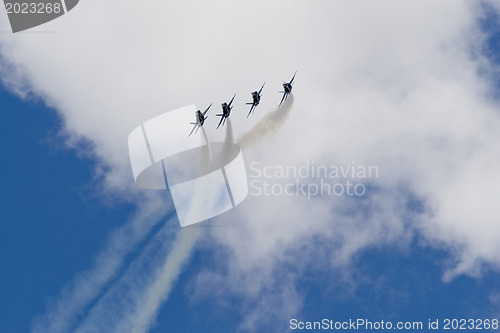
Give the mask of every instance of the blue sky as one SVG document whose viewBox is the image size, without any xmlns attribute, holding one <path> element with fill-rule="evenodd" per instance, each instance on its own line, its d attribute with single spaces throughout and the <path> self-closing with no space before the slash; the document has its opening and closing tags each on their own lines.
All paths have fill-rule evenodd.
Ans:
<svg viewBox="0 0 500 333">
<path fill-rule="evenodd" d="M 413 100 L 403 84 L 391 75 L 414 66 L 412 55 L 400 50 L 395 64 L 382 62 L 374 51 L 374 68 L 353 66 L 346 74 L 335 67 L 315 71 L 303 64 L 294 89 L 296 104 L 286 126 L 264 145 L 247 151 L 246 159 L 274 163 L 281 158 L 287 163 L 302 162 L 311 156 L 319 160 L 365 158 L 381 164 L 381 179 L 374 187 L 378 191 L 366 200 L 322 204 L 331 198 L 296 202 L 273 198 L 250 197 L 236 210 L 196 227 L 200 235 L 186 260 L 180 263 L 180 273 L 152 313 L 145 332 L 288 332 L 291 317 L 308 322 L 328 318 L 340 321 L 356 319 L 427 322 L 428 318 L 500 318 L 500 283 L 495 248 L 481 248 L 481 234 L 470 240 L 462 234 L 469 232 L 467 221 L 456 220 L 464 229 L 448 229 L 449 212 L 445 210 L 450 190 L 443 189 L 443 200 L 434 200 L 433 192 L 418 187 L 428 179 L 398 159 L 398 147 L 386 144 L 400 137 L 377 136 L 379 147 L 391 148 L 394 164 L 384 161 L 383 148 L 371 154 L 361 147 L 372 147 L 346 136 L 347 147 L 335 146 L 335 136 L 318 125 L 318 137 L 299 138 L 326 148 L 320 153 L 309 146 L 304 149 L 297 137 L 309 103 L 317 103 L 310 117 L 312 124 L 342 108 L 355 116 L 340 120 L 345 126 L 374 121 L 368 113 L 356 113 L 358 101 L 351 92 L 367 98 L 367 105 L 383 104 L 379 110 L 391 110 L 393 103 L 399 112 L 421 108 L 422 100 Z M 166 84 L 172 101 L 166 101 L 155 89 L 142 91 L 125 79 L 139 97 L 122 98 L 129 87 L 116 78 L 115 85 L 93 90 L 79 73 L 56 71 L 50 83 L 39 78 L 56 68 L 46 53 L 35 59 L 22 58 L 17 65 L 28 67 L 30 98 L 16 96 L 16 73 L 2 70 L 4 86 L 0 87 L 2 164 L 0 234 L 0 333 L 28 332 L 60 304 L 66 305 L 64 293 L 78 293 L 82 272 L 90 272 L 112 242 L 110 240 L 137 217 L 153 221 L 126 246 L 111 277 L 99 286 L 97 295 L 72 314 L 75 320 L 69 320 L 69 331 L 113 327 L 128 322 L 119 313 L 130 314 L 148 301 L 144 298 L 166 259 L 175 248 L 180 229 L 166 193 L 151 194 L 136 189 L 126 159 L 126 135 L 143 120 L 191 99 L 193 92 L 204 90 L 198 104 L 203 104 L 207 95 L 223 96 L 235 85 L 246 85 L 248 81 L 223 76 L 205 88 L 214 72 L 188 73 L 185 81 L 200 74 L 200 80 L 175 95 L 176 82 Z M 485 39 L 478 49 L 490 62 L 485 67 L 491 76 L 498 63 L 500 22 L 493 6 L 483 5 L 484 19 L 477 21 Z M 12 60 L 16 51 L 40 47 L 28 37 L 18 45 L 11 40 L 0 43 L 4 63 Z M 462 139 L 461 133 L 443 130 L 448 137 L 437 137 L 409 129 L 442 148 L 456 136 Z M 354 90 L 327 83 L 328 70 L 343 78 Z M 343 32 L 330 38 L 347 46 L 346 58 L 357 57 L 349 45 L 353 34 L 342 41 Z M 123 124 L 113 128 L 115 113 L 106 119 L 104 106 L 119 110 Z M 499 216 L 472 205 L 470 210 L 479 220 L 489 215 L 496 222 Z M 482 85 L 467 86 L 463 77 L 453 77 L 446 70 L 442 77 L 472 90 Z M 119 102 L 101 101 L 101 89 L 107 90 L 121 97 Z M 391 168 L 400 163 L 405 172 L 416 176 L 416 185 Z M 495 108 L 498 101 L 472 95 L 477 104 Z M 66 83 L 77 90 L 67 100 L 57 91 Z M 160 207 L 144 218 L 140 211 L 159 198 Z M 417 157 L 455 156 L 452 148 Z M 92 55 L 91 63 L 106 63 L 115 58 L 111 50 L 109 58 Z M 82 8 L 70 29 L 77 29 L 87 9 Z M 280 22 L 266 21 L 266 30 L 283 23 L 292 24 L 285 16 Z M 290 58 L 304 62 L 315 55 L 305 52 Z M 139 54 L 154 62 L 149 43 Z M 325 96 L 344 100 L 327 109 Z M 227 66 L 249 62 L 236 47 L 234 55 L 243 57 Z M 109 310 L 109 322 L 92 311 Z M 355 232 L 373 234 L 373 239 L 357 239 Z M 72 23 L 62 20 L 49 28 L 56 30 Z M 117 40 L 117 50 L 126 50 L 127 40 Z M 307 44 L 309 39 L 295 30 L 295 38 Z M 492 92 L 500 88 L 499 81 L 493 76 L 494 85 L 487 86 Z M 449 128 L 460 128 L 466 121 L 457 113 L 462 123 L 450 123 Z M 256 111 L 263 114 L 274 105 L 269 102 Z M 251 79 L 260 80 L 261 71 L 255 68 Z M 145 67 L 153 81 L 160 74 Z M 288 76 L 288 67 L 271 73 Z M 208 32 L 220 31 L 217 25 L 208 25 Z M 325 57 L 338 52 L 325 47 Z M 106 34 L 96 50 L 109 42 Z M 103 83 L 117 73 L 103 74 Z M 319 79 L 322 93 L 313 93 Z M 405 209 L 401 212 L 396 197 L 400 197 Z M 265 8 L 265 18 L 277 9 Z M 91 326 L 86 320 L 99 320 L 98 326 Z M 118 74 L 129 69 L 117 64 Z M 462 21 L 461 13 L 449 22 Z M 340 208 L 345 209 L 343 216 L 333 211 Z M 392 102 L 407 97 L 409 103 Z M 117 157 L 108 153 L 115 149 L 120 152 Z M 384 179 L 384 172 L 398 174 Z M 499 182 L 494 173 L 488 181 Z M 226 36 L 224 31 L 210 42 Z M 371 99 L 371 94 L 389 99 Z M 137 110 L 123 109 L 128 103 Z M 352 217 L 359 215 L 366 216 L 363 221 Z M 355 228 L 348 228 L 350 217 Z M 310 222 L 310 229 L 299 227 Z M 107 132 L 117 134 L 111 140 Z M 387 214 L 386 207 L 396 207 Z M 301 87 L 307 96 L 300 96 Z M 334 132 L 346 133 L 336 127 Z"/>
</svg>

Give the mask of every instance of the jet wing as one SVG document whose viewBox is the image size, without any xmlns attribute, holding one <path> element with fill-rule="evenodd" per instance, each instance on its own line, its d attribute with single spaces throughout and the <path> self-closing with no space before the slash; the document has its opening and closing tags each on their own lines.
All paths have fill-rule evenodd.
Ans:
<svg viewBox="0 0 500 333">
<path fill-rule="evenodd" d="M 259 97 L 261 93 L 265 84 L 265 81 L 264 83 L 260 89 L 258 93 L 259 95 Z"/>
<path fill-rule="evenodd" d="M 297 72 L 295 72 L 290 82 L 288 83 L 292 84 L 293 81 Z"/>
<path fill-rule="evenodd" d="M 231 100 L 228 105 L 230 107 L 234 99 L 236 94 L 234 94 L 233 98 Z"/>
<path fill-rule="evenodd" d="M 189 137 L 197 127 L 198 125 L 199 124 L 195 124 L 192 130 L 188 136 Z"/>
<path fill-rule="evenodd" d="M 212 102 L 207 109 L 203 112 L 203 115 L 204 117 L 210 108 L 212 104 Z"/>
<path fill-rule="evenodd" d="M 284 92 L 282 99 L 279 105 L 280 107 L 282 103 L 285 99 L 286 101 L 286 98 L 288 94 L 289 93 Z"/>
<path fill-rule="evenodd" d="M 217 130 L 221 124 L 225 119 L 225 117 L 226 116 L 222 115 L 221 119 L 217 127 Z"/>
<path fill-rule="evenodd" d="M 248 119 L 249 116 L 252 112 L 255 106 L 256 105 L 252 103 L 251 109 L 250 110 L 247 116 Z"/>
</svg>

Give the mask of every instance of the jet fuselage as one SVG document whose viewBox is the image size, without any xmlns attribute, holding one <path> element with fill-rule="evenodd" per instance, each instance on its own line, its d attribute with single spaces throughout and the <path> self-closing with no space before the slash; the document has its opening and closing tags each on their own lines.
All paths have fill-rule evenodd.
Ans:
<svg viewBox="0 0 500 333">
<path fill-rule="evenodd" d="M 256 107 L 259 104 L 260 100 L 260 96 L 258 92 L 257 91 L 254 91 L 253 93 L 252 91 L 253 103 Z"/>
</svg>

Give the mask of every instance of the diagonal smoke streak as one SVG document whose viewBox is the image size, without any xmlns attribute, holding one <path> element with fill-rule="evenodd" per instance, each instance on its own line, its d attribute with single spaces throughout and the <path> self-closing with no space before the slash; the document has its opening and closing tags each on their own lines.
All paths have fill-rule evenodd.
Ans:
<svg viewBox="0 0 500 333">
<path fill-rule="evenodd" d="M 228 118 L 228 123 L 226 128 L 226 132 L 225 143 L 230 145 L 231 144 L 234 142 L 233 132 L 231 119 Z"/>
<path fill-rule="evenodd" d="M 149 243 L 143 251 L 141 256 L 130 265 L 126 272 L 105 294 L 101 296 L 108 283 L 114 279 L 126 256 L 147 234 L 158 222 L 162 209 L 156 203 L 131 222 L 114 231 L 106 247 L 97 257 L 93 268 L 78 275 L 70 285 L 64 288 L 54 306 L 43 315 L 34 319 L 32 333 L 51 332 L 66 332 L 76 325 L 88 306 L 95 302 L 85 318 L 79 323 L 77 332 L 85 333 L 98 331 L 119 332 L 146 332 L 156 317 L 159 309 L 168 296 L 180 274 L 182 266 L 189 257 L 199 236 L 199 228 L 184 228 L 180 230 L 170 252 L 165 231 L 159 232 Z M 293 104 L 293 98 L 291 94 L 289 103 L 275 110 L 264 118 L 251 130 L 241 137 L 240 146 L 247 147 L 256 144 L 282 126 Z M 231 120 L 227 121 L 225 143 L 230 145 L 234 140 Z M 199 188 L 196 196 L 201 200 L 202 196 Z"/>
<path fill-rule="evenodd" d="M 111 329 L 106 329 L 105 332 L 113 332 L 122 333 L 126 332 L 135 333 L 146 332 L 155 320 L 161 306 L 167 299 L 174 285 L 181 273 L 182 267 L 192 252 L 197 240 L 200 235 L 200 229 L 196 226 L 188 226 L 180 229 L 170 252 L 166 251 L 160 251 L 159 258 L 151 267 L 159 267 L 153 274 L 154 278 L 150 279 L 150 274 L 144 274 L 142 269 L 131 270 L 129 280 L 133 281 L 129 285 L 128 291 L 129 295 L 121 299 L 128 308 L 120 310 L 121 315 L 119 318 L 118 324 Z M 205 200 L 206 184 L 197 183 L 193 203 L 188 214 L 189 215 L 193 214 L 195 210 L 202 206 L 201 202 Z M 211 159 L 201 159 L 200 163 L 211 163 Z M 78 331 L 82 333 L 95 332 L 92 330 L 83 329 Z M 135 288 L 138 283 L 145 286 L 136 290 Z M 149 260 L 150 256 L 145 254 L 142 260 Z M 120 288 L 117 288 L 115 297 L 121 293 Z M 167 242 L 160 240 L 163 249 Z M 96 312 L 99 316 L 101 311 L 97 310 Z M 103 309 L 110 308 L 107 304 Z M 136 265 L 136 267 L 142 267 L 142 265 Z M 94 321 L 90 320 L 91 326 Z M 215 198 L 208 198 L 209 201 Z"/>
<path fill-rule="evenodd" d="M 132 262 L 127 270 L 105 293 L 101 295 L 106 286 L 115 276 L 122 265 L 125 257 L 145 236 L 157 222 L 147 218 L 134 221 L 116 230 L 111 237 L 107 247 L 97 258 L 95 268 L 79 275 L 70 287 L 65 288 L 55 306 L 45 316 L 35 319 L 32 332 L 65 332 L 76 326 L 76 332 L 84 333 L 100 331 L 115 332 L 146 332 L 154 321 L 161 306 L 165 302 L 181 272 L 182 267 L 191 254 L 200 233 L 199 227 L 184 228 L 179 231 L 175 241 L 170 248 L 165 227 L 147 244 L 139 258 Z M 290 102 L 263 118 L 253 129 L 242 137 L 241 142 L 243 146 L 249 146 L 257 143 L 282 125 L 293 103 L 293 95 Z M 231 145 L 234 141 L 231 119 L 227 121 L 225 144 Z M 93 302 L 95 302 L 83 320 L 78 323 L 79 318 Z M 198 188 L 196 197 L 202 200 L 202 191 Z"/>
<path fill-rule="evenodd" d="M 184 227 L 178 232 L 176 240 L 171 251 L 165 259 L 164 263 L 156 276 L 155 280 L 144 292 L 143 296 L 135 304 L 133 311 L 129 316 L 125 316 L 126 320 L 122 321 L 115 331 L 116 333 L 127 332 L 134 333 L 147 332 L 156 318 L 161 305 L 165 302 L 174 286 L 182 271 L 182 268 L 191 254 L 195 244 L 200 234 L 200 228 L 194 227 Z"/>
<path fill-rule="evenodd" d="M 110 281 L 114 279 L 123 264 L 124 259 L 158 222 L 165 213 L 164 204 L 157 198 L 151 201 L 129 222 L 113 231 L 109 237 L 106 247 L 94 259 L 93 267 L 76 275 L 70 283 L 63 288 L 59 296 L 43 315 L 39 315 L 34 318 L 31 332 L 36 333 L 53 332 L 51 333 L 68 332 L 74 326 L 87 307 L 98 298 Z"/>
<path fill-rule="evenodd" d="M 88 312 L 86 316 L 73 331 L 78 332 L 112 332 L 123 318 L 123 314 L 129 312 L 129 308 L 134 304 L 134 300 L 144 287 L 148 278 L 151 279 L 154 274 L 152 271 L 157 263 L 157 257 L 165 254 L 168 250 L 168 240 L 171 236 L 172 231 L 167 228 L 163 227 L 151 238 L 135 260 L 130 264 L 125 271 L 101 297 L 97 301 Z"/>
<path fill-rule="evenodd" d="M 226 128 L 225 139 L 224 139 L 222 151 L 218 152 L 218 155 L 214 156 L 215 161 L 217 166 L 220 167 L 227 163 L 229 158 L 231 157 L 231 153 L 233 150 L 233 145 L 234 141 L 233 134 L 232 123 L 230 118 L 228 118 L 226 124 Z"/>
<path fill-rule="evenodd" d="M 129 267 L 123 275 L 94 306 L 75 331 L 79 333 L 98 332 L 146 332 L 155 319 L 161 305 L 167 298 L 181 272 L 182 266 L 191 253 L 199 233 L 198 228 L 184 228 L 179 231 L 173 244 L 168 240 L 172 239 L 172 229 L 164 226 L 149 242 L 138 257 Z"/>
<path fill-rule="evenodd" d="M 141 254 L 129 267 L 125 273 L 95 305 L 75 332 L 81 333 L 96 332 L 129 332 L 134 333 L 147 331 L 155 320 L 161 306 L 167 299 L 174 285 L 181 273 L 182 267 L 192 252 L 200 233 L 199 227 L 183 227 L 178 231 L 175 242 L 170 246 L 168 228 L 163 228 L 153 238 L 144 249 Z M 198 184 L 195 191 L 194 198 L 189 214 L 193 214 L 195 210 L 202 206 L 201 202 L 205 199 L 205 184 Z M 199 163 L 210 163 L 210 158 L 201 158 Z"/>
<path fill-rule="evenodd" d="M 282 107 L 278 107 L 263 118 L 249 131 L 245 133 L 240 137 L 238 141 L 239 145 L 243 148 L 247 148 L 255 145 L 261 142 L 268 136 L 275 133 L 284 123 L 287 118 L 292 107 L 294 102 L 294 98 L 291 93 L 286 103 Z"/>
</svg>

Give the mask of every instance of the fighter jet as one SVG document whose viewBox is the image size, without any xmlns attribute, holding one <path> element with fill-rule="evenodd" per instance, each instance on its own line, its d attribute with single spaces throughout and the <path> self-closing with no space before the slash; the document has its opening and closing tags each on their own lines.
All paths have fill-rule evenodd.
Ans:
<svg viewBox="0 0 500 333">
<path fill-rule="evenodd" d="M 258 107 L 261 97 L 261 93 L 263 88 L 265 84 L 265 81 L 264 83 L 258 92 L 256 91 L 252 92 L 251 95 L 252 93 L 253 102 L 249 103 L 245 103 L 248 105 L 252 105 L 247 117 L 248 118 L 249 116 L 255 108 L 257 105 Z"/>
<path fill-rule="evenodd" d="M 208 117 L 209 116 L 205 116 L 212 104 L 210 104 L 208 108 L 203 112 L 202 112 L 199 110 L 198 109 L 195 113 L 196 118 L 196 122 L 190 122 L 190 124 L 194 125 L 194 126 L 191 132 L 188 136 L 189 137 L 193 132 L 196 128 L 196 132 L 194 133 L 197 133 L 198 129 L 203 126 L 204 122 Z"/>
<path fill-rule="evenodd" d="M 279 91 L 279 92 L 284 94 L 280 103 L 279 106 L 281 106 L 282 102 L 287 99 L 287 96 L 291 93 L 294 77 L 295 79 L 296 71 L 289 83 L 285 82 L 283 84 L 284 91 Z"/>
<path fill-rule="evenodd" d="M 225 102 L 221 104 L 223 112 L 222 114 L 217 114 L 217 116 L 221 116 L 221 119 L 217 127 L 217 130 L 221 124 L 225 124 L 225 120 L 229 117 L 232 107 L 231 105 L 235 97 L 235 94 L 229 103 L 229 104 Z"/>
</svg>

